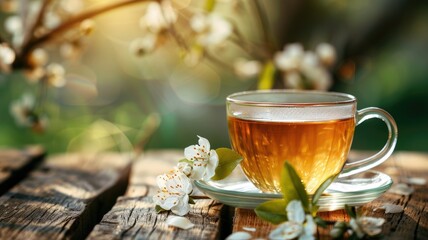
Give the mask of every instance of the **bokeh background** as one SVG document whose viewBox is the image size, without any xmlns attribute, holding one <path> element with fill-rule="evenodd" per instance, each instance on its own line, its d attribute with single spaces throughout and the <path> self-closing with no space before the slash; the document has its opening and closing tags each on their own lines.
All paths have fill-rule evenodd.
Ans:
<svg viewBox="0 0 428 240">
<path fill-rule="evenodd" d="M 144 10 L 144 4 L 136 4 L 95 17 L 96 29 L 86 41 L 83 55 L 78 61 L 62 62 L 67 71 L 67 83 L 64 87 L 50 91 L 45 108 L 49 115 L 49 126 L 43 134 L 35 133 L 28 129 L 17 126 L 9 112 L 11 102 L 26 91 L 31 91 L 32 85 L 22 79 L 22 74 L 0 75 L 0 147 L 20 147 L 30 144 L 41 144 L 50 152 L 63 152 L 87 147 L 91 148 L 127 150 L 135 146 L 146 149 L 165 148 L 183 148 L 196 142 L 198 135 L 208 138 L 214 147 L 229 146 L 226 120 L 225 99 L 230 93 L 257 88 L 257 78 L 245 79 L 238 78 L 233 72 L 207 60 L 192 66 L 184 64 L 176 45 L 172 42 L 167 42 L 152 53 L 139 57 L 129 51 L 130 42 L 142 34 L 138 26 L 138 20 Z M 308 50 L 321 42 L 328 42 L 337 48 L 339 61 L 333 70 L 334 84 L 330 90 L 349 93 L 357 96 L 359 109 L 371 106 L 383 108 L 393 115 L 399 127 L 397 150 L 428 151 L 428 1 L 386 0 L 371 1 L 307 0 L 261 1 L 269 20 L 269 26 L 277 46 L 300 41 Z M 246 0 L 241 4 L 225 0 L 217 2 L 215 10 L 235 22 L 246 36 L 256 42 L 261 40 L 261 32 Z M 387 137 L 387 130 L 383 123 L 377 120 L 370 120 L 357 127 L 353 149 L 375 150 L 382 147 Z M 227 62 L 230 56 L 245 55 L 232 45 L 226 45 L 217 55 Z M 202 0 L 174 1 L 176 9 L 199 8 Z"/>
</svg>

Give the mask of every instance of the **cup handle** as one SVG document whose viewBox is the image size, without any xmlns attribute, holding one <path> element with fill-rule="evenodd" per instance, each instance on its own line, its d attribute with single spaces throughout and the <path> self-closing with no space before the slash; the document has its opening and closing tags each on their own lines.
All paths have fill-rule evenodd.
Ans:
<svg viewBox="0 0 428 240">
<path fill-rule="evenodd" d="M 356 126 L 368 119 L 376 118 L 380 119 L 386 123 L 389 132 L 387 142 L 381 150 L 375 154 L 367 158 L 349 163 L 346 163 L 339 177 L 339 178 L 348 176 L 363 172 L 376 166 L 382 163 L 392 154 L 395 147 L 397 141 L 398 129 L 395 121 L 389 113 L 382 109 L 373 107 L 370 107 L 357 111 L 356 118 Z"/>
</svg>

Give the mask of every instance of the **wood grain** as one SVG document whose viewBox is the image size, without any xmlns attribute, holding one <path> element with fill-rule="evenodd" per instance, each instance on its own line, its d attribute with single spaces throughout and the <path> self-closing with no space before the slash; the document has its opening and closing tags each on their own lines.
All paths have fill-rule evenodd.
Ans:
<svg viewBox="0 0 428 240">
<path fill-rule="evenodd" d="M 223 205 L 210 199 L 198 199 L 190 212 L 186 217 L 196 226 L 188 230 L 185 230 L 169 227 L 164 222 L 171 213 L 163 213 L 157 214 L 155 211 L 155 206 L 151 199 L 158 189 L 155 180 L 157 175 L 167 172 L 170 169 L 176 164 L 178 160 L 183 158 L 183 151 L 155 151 L 144 154 L 134 165 L 130 182 L 126 195 L 120 198 L 115 205 L 112 210 L 105 215 L 102 220 L 94 229 L 87 239 L 217 239 L 221 233 L 220 227 L 222 216 Z"/>
<path fill-rule="evenodd" d="M 109 210 L 114 203 L 116 198 L 125 191 L 130 170 L 130 160 L 128 156 L 113 154 L 94 155 L 76 154 L 53 156 L 39 168 L 34 171 L 24 180 L 0 197 L 0 239 L 83 239 L 104 214 Z"/>
<path fill-rule="evenodd" d="M 0 196 L 6 192 L 14 185 L 21 180 L 39 163 L 40 163 L 44 156 L 44 151 L 41 147 L 33 146 L 21 150 L 15 149 L 0 149 Z"/>
<path fill-rule="evenodd" d="M 377 199 L 358 208 L 358 213 L 367 216 L 382 217 L 386 219 L 382 233 L 385 239 L 428 239 L 428 189 L 427 184 L 421 186 L 413 185 L 414 193 L 409 196 L 399 195 L 387 192 Z M 416 177 L 428 179 L 428 155 L 419 153 L 407 152 L 397 152 L 390 159 L 375 169 L 390 175 L 393 179 L 395 184 L 403 182 L 410 177 Z M 256 232 L 248 231 L 255 238 L 266 238 L 270 232 L 276 226 L 259 219 L 252 210 L 236 209 L 233 221 L 233 232 L 242 231 L 249 228 L 255 228 Z M 325 220 L 330 221 L 349 221 L 349 216 L 342 210 L 331 212 L 323 212 L 318 214 Z M 397 204 L 404 207 L 403 213 L 390 213 L 386 214 L 384 210 L 380 209 L 386 203 Z M 318 228 L 317 239 L 332 239 L 328 234 L 333 225 L 329 225 L 327 229 Z M 370 154 L 364 152 L 353 152 L 351 157 L 357 159 Z"/>
</svg>

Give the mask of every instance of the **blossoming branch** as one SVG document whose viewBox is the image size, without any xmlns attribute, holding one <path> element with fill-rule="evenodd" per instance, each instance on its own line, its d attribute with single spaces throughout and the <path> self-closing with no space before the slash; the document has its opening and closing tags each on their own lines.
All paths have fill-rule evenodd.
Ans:
<svg viewBox="0 0 428 240">
<path fill-rule="evenodd" d="M 277 87 L 328 90 L 332 84 L 331 70 L 336 60 L 336 53 L 334 47 L 326 43 L 319 44 L 314 51 L 304 50 L 301 43 L 290 43 L 285 45 L 284 49 L 274 46 L 266 11 L 258 0 L 244 1 L 236 0 L 226 3 L 209 0 L 205 0 L 203 6 L 178 8 L 169 0 L 129 0 L 110 2 L 94 8 L 86 8 L 84 0 L 54 0 L 27 1 L 9 0 L 1 9 L 9 15 L 4 22 L 5 35 L 0 37 L 0 73 L 5 74 L 15 71 L 23 71 L 28 82 L 33 83 L 32 87 L 38 85 L 33 104 L 23 104 L 23 100 L 17 100 L 12 103 L 11 112 L 19 126 L 30 127 L 38 131 L 43 131 L 49 121 L 43 105 L 47 100 L 47 91 L 53 91 L 57 88 L 67 86 L 67 69 L 52 56 L 59 54 L 63 60 L 76 59 L 84 50 L 85 40 L 96 28 L 93 18 L 101 14 L 123 7 L 138 3 L 145 5 L 139 23 L 141 35 L 129 43 L 129 51 L 138 56 L 147 55 L 166 45 L 167 41 L 174 42 L 178 49 L 177 53 L 190 68 L 201 61 L 208 61 L 221 67 L 222 70 L 235 73 L 238 78 L 247 79 L 257 79 L 255 88 L 266 89 Z M 217 10 L 216 6 L 222 4 L 258 19 L 263 41 L 255 41 L 246 36 L 237 24 Z M 244 53 L 239 56 L 230 57 L 226 48 L 233 45 Z M 48 48 L 59 52 L 49 52 Z M 23 94 L 29 95 L 29 91 Z"/>
</svg>

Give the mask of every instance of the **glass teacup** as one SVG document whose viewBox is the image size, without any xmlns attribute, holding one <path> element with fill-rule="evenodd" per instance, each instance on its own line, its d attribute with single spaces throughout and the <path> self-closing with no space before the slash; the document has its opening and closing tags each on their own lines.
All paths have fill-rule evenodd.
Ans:
<svg viewBox="0 0 428 240">
<path fill-rule="evenodd" d="M 395 147 L 397 139 L 397 126 L 392 116 L 382 109 L 373 107 L 357 110 L 357 101 L 354 96 L 342 93 L 309 91 L 275 90 L 265 90 L 261 91 L 251 91 L 236 93 L 227 97 L 227 108 L 229 135 L 233 149 L 242 155 L 244 159 L 241 163 L 242 170 L 249 180 L 263 192 L 280 192 L 280 174 L 284 161 L 288 161 L 295 169 L 305 185 L 307 192 L 311 194 L 330 176 L 340 173 L 340 177 L 348 176 L 365 171 L 382 163 L 391 155 Z M 384 147 L 377 153 L 365 159 L 350 163 L 346 162 L 352 144 L 355 127 L 364 121 L 373 118 L 379 118 L 385 122 L 389 132 L 388 139 Z"/>
</svg>

